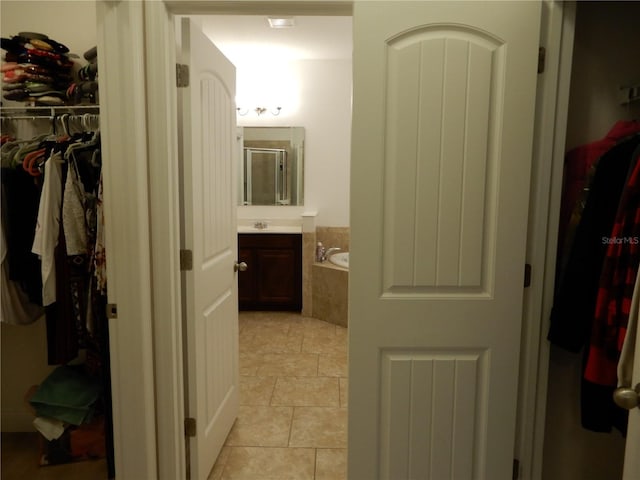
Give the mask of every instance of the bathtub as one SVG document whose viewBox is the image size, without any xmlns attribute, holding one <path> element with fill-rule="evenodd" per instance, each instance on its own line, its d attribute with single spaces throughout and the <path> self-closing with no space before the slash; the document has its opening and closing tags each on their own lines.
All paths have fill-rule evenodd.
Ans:
<svg viewBox="0 0 640 480">
<path fill-rule="evenodd" d="M 349 252 L 340 252 L 338 253 L 333 254 L 329 257 L 329 261 L 334 264 L 341 267 L 348 269 L 349 267 Z"/>
<path fill-rule="evenodd" d="M 312 317 L 344 327 L 348 327 L 348 252 L 340 252 L 330 256 L 328 261 L 313 264 L 312 269 Z"/>
</svg>

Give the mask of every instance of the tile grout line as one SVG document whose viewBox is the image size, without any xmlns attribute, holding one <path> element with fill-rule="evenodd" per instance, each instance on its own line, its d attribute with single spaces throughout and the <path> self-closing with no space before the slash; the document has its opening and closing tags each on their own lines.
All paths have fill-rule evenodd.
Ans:
<svg viewBox="0 0 640 480">
<path fill-rule="evenodd" d="M 317 475 L 317 464 L 318 448 L 315 448 L 314 451 L 314 465 L 313 480 L 315 480 Z"/>
<path fill-rule="evenodd" d="M 271 393 L 268 404 L 268 406 L 275 406 L 271 403 L 273 402 L 273 398 L 275 394 L 277 384 L 280 377 L 276 377 Z"/>
<path fill-rule="evenodd" d="M 291 421 L 290 420 L 289 434 L 287 444 L 287 448 L 292 448 L 291 445 L 291 438 L 293 426 L 293 420 L 295 415 L 295 411 L 296 407 L 294 406 L 292 406 Z"/>
</svg>

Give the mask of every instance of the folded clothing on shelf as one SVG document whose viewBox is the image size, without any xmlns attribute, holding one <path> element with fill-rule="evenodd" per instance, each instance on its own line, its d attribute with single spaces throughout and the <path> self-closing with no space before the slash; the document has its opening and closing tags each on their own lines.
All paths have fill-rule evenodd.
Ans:
<svg viewBox="0 0 640 480">
<path fill-rule="evenodd" d="M 43 34 L 31 32 L 22 32 L 10 38 L 0 38 L 0 48 L 6 51 L 4 55 L 4 62 L 2 66 L 3 97 L 8 100 L 25 102 L 34 105 L 59 105 L 69 103 L 66 93 L 69 86 L 73 81 L 72 70 L 74 63 L 67 47 Z"/>
</svg>

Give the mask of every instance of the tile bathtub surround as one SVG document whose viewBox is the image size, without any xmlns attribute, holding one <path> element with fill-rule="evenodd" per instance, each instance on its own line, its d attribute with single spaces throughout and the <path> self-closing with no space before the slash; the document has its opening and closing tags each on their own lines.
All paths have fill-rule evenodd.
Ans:
<svg viewBox="0 0 640 480">
<path fill-rule="evenodd" d="M 313 232 L 303 232 L 303 305 L 302 314 L 306 316 L 311 316 L 318 318 L 313 312 L 314 291 L 313 286 L 314 279 L 313 268 L 315 261 L 315 256 L 316 246 L 318 241 L 322 242 L 326 248 L 337 247 L 344 251 L 349 251 L 350 239 L 350 227 L 317 226 Z M 346 326 L 346 322 L 342 323 L 338 323 Z"/>
<path fill-rule="evenodd" d="M 350 227 L 317 226 L 316 229 L 316 240 L 322 242 L 325 248 L 337 247 L 342 249 L 344 251 L 349 251 L 350 239 Z"/>
<path fill-rule="evenodd" d="M 240 408 L 238 417 L 210 476 L 209 480 L 305 480 L 346 480 L 347 370 L 347 328 L 298 314 L 286 312 L 241 312 L 239 316 L 240 328 Z"/>
<path fill-rule="evenodd" d="M 348 294 L 349 272 L 326 261 L 324 264 L 317 264 L 313 265 L 313 291 L 312 295 L 313 299 L 313 317 L 334 324 L 347 327 L 348 321 Z"/>
<path fill-rule="evenodd" d="M 302 315 L 307 316 L 311 316 L 312 310 L 312 267 L 315 260 L 316 234 L 314 230 L 313 232 L 303 232 L 302 261 L 303 276 L 302 285 Z"/>
</svg>

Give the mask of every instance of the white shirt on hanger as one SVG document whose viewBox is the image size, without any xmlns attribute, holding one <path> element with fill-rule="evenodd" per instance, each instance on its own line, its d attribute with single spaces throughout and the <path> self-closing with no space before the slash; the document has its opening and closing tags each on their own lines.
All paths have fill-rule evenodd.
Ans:
<svg viewBox="0 0 640 480">
<path fill-rule="evenodd" d="M 58 243 L 61 206 L 62 200 L 62 154 L 55 151 L 45 163 L 45 178 L 40 200 L 38 215 L 32 252 L 40 256 L 42 277 L 43 307 L 56 302 L 56 284 L 55 249 Z"/>
</svg>

